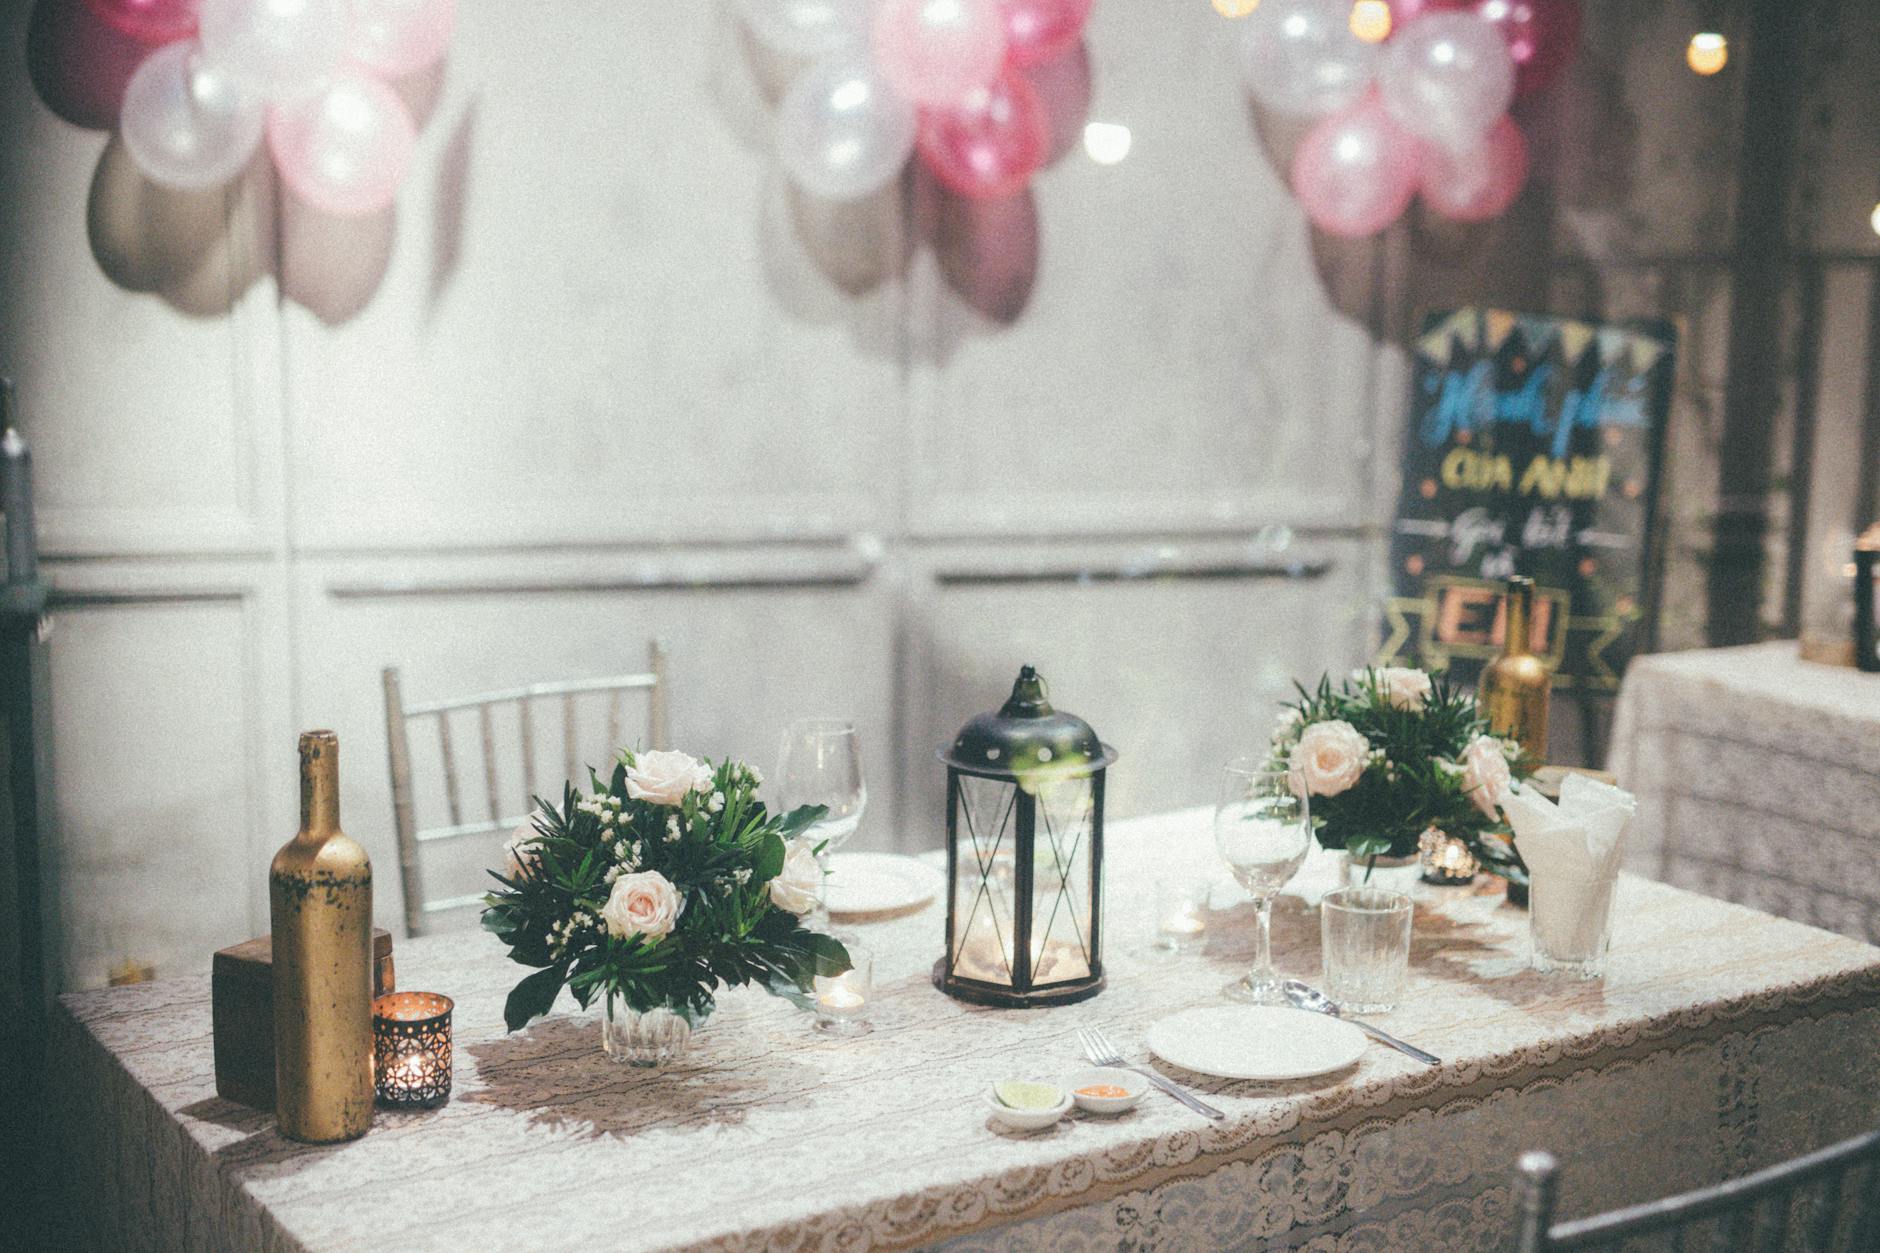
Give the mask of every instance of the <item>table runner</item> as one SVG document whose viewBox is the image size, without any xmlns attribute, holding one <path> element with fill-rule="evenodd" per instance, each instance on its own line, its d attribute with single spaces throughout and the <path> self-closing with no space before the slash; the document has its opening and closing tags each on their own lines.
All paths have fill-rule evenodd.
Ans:
<svg viewBox="0 0 1880 1253">
<path fill-rule="evenodd" d="M 1751 646 L 1648 656 L 1633 661 L 1619 696 L 1609 766 L 1641 802 L 1627 853 L 1629 867 L 1667 882 L 1872 942 L 1880 942 L 1880 676 L 1802 660 L 1793 640 Z"/>
<path fill-rule="evenodd" d="M 874 1034 L 850 1041 L 815 1036 L 799 1013 L 758 993 L 727 995 L 685 1066 L 666 1074 L 624 1070 L 601 1057 L 594 1020 L 568 1011 L 506 1038 L 499 1010 L 516 969 L 481 932 L 400 943 L 400 986 L 444 991 L 458 998 L 456 1095 L 442 1111 L 380 1114 L 364 1140 L 322 1149 L 282 1141 L 268 1117 L 213 1098 L 207 979 L 185 979 L 65 997 L 55 1078 L 78 1222 L 111 1247 L 268 1249 L 657 1248 L 872 1249 L 955 1241 L 963 1248 L 1490 1247 L 1507 1236 L 1507 1177 L 1519 1149 L 1548 1146 L 1566 1158 L 1565 1212 L 1576 1213 L 1714 1179 L 1820 1143 L 1880 1119 L 1880 950 L 1629 876 L 1622 881 L 1611 977 L 1601 985 L 1525 971 L 1525 916 L 1493 896 L 1431 889 L 1417 916 L 1411 999 L 1386 1025 L 1448 1059 L 1436 1070 L 1374 1045 L 1349 1072 L 1288 1085 L 1193 1080 L 1230 1118 L 1215 1126 L 1156 1094 L 1123 1119 L 1074 1118 L 1039 1136 L 991 1130 L 978 1101 L 992 1078 L 1053 1076 L 1076 1065 L 1073 1028 L 1098 1023 L 1138 1058 L 1148 1024 L 1171 1011 L 1208 1000 L 1249 958 L 1251 907 L 1217 908 L 1206 951 L 1172 958 L 1148 951 L 1150 878 L 1213 866 L 1207 812 L 1192 811 L 1114 825 L 1108 855 L 1108 991 L 1084 1005 L 1041 1011 L 992 1011 L 947 1001 L 927 981 L 942 941 L 939 908 L 863 930 L 878 952 Z M 1317 978 L 1316 899 L 1334 868 L 1318 853 L 1275 912 L 1276 954 L 1284 972 Z"/>
</svg>

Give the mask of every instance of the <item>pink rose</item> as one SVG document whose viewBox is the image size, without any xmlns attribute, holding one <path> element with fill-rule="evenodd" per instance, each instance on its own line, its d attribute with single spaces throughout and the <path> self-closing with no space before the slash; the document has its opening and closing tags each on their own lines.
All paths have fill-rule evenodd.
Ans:
<svg viewBox="0 0 1880 1253">
<path fill-rule="evenodd" d="M 709 767 L 686 753 L 675 751 L 658 750 L 640 753 L 626 769 L 627 792 L 630 798 L 644 800 L 657 805 L 679 805 L 689 791 L 709 791 L 712 781 L 712 773 Z"/>
<path fill-rule="evenodd" d="M 1309 794 L 1330 797 L 1346 791 L 1356 784 L 1367 766 L 1371 749 L 1369 742 L 1349 722 L 1334 720 L 1307 725 L 1290 755 L 1289 763 L 1296 787 L 1302 785 Z"/>
<path fill-rule="evenodd" d="M 623 875 L 615 880 L 608 899 L 600 912 L 610 934 L 621 939 L 644 934 L 656 938 L 667 935 L 673 930 L 684 907 L 684 899 L 673 884 L 658 872 L 649 870 Z"/>
<path fill-rule="evenodd" d="M 539 852 L 536 845 L 541 837 L 531 821 L 526 821 L 511 834 L 504 846 L 506 876 L 512 880 L 520 878 L 535 867 L 539 859 Z"/>
<path fill-rule="evenodd" d="M 1462 755 L 1462 786 L 1470 798 L 1491 822 L 1499 818 L 1498 806 L 1507 794 L 1511 784 L 1511 774 L 1501 740 L 1487 735 L 1478 735 L 1465 749 Z"/>
<path fill-rule="evenodd" d="M 1374 670 L 1376 688 L 1392 707 L 1409 710 L 1422 710 L 1432 690 L 1431 677 L 1421 669 L 1401 667 L 1382 667 Z"/>
</svg>

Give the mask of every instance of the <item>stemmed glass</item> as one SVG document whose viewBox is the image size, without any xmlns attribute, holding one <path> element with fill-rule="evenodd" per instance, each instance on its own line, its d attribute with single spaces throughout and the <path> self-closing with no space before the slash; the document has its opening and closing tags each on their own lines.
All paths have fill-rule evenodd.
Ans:
<svg viewBox="0 0 1880 1253">
<path fill-rule="evenodd" d="M 830 855 L 857 830 L 867 801 L 858 734 L 852 720 L 819 718 L 794 721 L 784 730 L 776 774 L 777 812 L 786 812 L 804 805 L 823 805 L 829 810 L 825 817 L 803 833 L 811 842 L 824 845 L 818 855 L 827 878 Z M 817 908 L 807 921 L 817 929 L 827 929 L 829 920 L 824 891 L 819 890 Z"/>
<path fill-rule="evenodd" d="M 1221 798 L 1214 817 L 1215 846 L 1237 881 L 1253 897 L 1257 914 L 1257 956 L 1251 972 L 1222 989 L 1228 999 L 1260 1005 L 1288 1004 L 1271 961 L 1270 922 L 1272 900 L 1302 866 L 1312 841 L 1306 798 L 1295 793 L 1285 773 L 1265 770 L 1262 758 L 1242 757 L 1230 762 L 1224 770 Z"/>
</svg>

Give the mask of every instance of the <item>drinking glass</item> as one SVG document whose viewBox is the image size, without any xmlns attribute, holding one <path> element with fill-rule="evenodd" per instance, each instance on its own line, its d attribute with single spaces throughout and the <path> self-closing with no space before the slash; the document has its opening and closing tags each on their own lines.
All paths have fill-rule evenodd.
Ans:
<svg viewBox="0 0 1880 1253">
<path fill-rule="evenodd" d="M 1229 999 L 1261 1005 L 1288 1005 L 1271 960 L 1270 919 L 1272 900 L 1300 868 L 1311 846 L 1311 830 L 1306 799 L 1293 791 L 1286 773 L 1265 771 L 1262 759 L 1244 756 L 1225 766 L 1221 796 L 1214 818 L 1215 845 L 1237 882 L 1253 897 L 1257 916 L 1256 960 L 1251 972 L 1222 989 Z"/>
<path fill-rule="evenodd" d="M 822 805 L 828 810 L 824 818 L 802 833 L 813 843 L 823 844 L 818 856 L 825 874 L 825 889 L 819 889 L 818 905 L 808 921 L 818 929 L 827 928 L 826 883 L 830 855 L 853 835 L 861 820 L 867 800 L 859 740 L 853 721 L 842 719 L 818 718 L 794 721 L 784 730 L 775 780 L 778 812 L 786 812 L 805 805 Z"/>
<path fill-rule="evenodd" d="M 1374 1013 L 1390 1011 L 1400 1002 L 1407 979 L 1412 928 L 1413 906 L 1409 895 L 1389 888 L 1353 886 L 1327 892 L 1321 903 L 1322 972 L 1326 995 L 1343 1009 Z"/>
</svg>

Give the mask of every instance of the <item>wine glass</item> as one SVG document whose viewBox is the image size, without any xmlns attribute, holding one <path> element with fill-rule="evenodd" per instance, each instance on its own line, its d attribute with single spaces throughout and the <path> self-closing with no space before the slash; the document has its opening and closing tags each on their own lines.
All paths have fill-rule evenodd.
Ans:
<svg viewBox="0 0 1880 1253">
<path fill-rule="evenodd" d="M 813 843 L 823 844 L 818 856 L 825 874 L 825 884 L 809 922 L 819 929 L 827 927 L 829 916 L 824 902 L 830 854 L 853 835 L 862 818 L 867 799 L 858 734 L 852 720 L 815 718 L 794 721 L 784 729 L 776 778 L 778 812 L 787 812 L 805 805 L 822 805 L 829 812 L 803 833 Z"/>
<path fill-rule="evenodd" d="M 1285 772 L 1267 771 L 1261 758 L 1243 757 L 1230 762 L 1224 770 L 1221 798 L 1214 817 L 1215 846 L 1238 883 L 1253 897 L 1257 915 L 1257 956 L 1251 972 L 1222 989 L 1228 999 L 1262 1005 L 1288 1004 L 1271 961 L 1270 922 L 1272 900 L 1301 867 L 1312 842 L 1306 797 L 1295 793 Z"/>
</svg>

